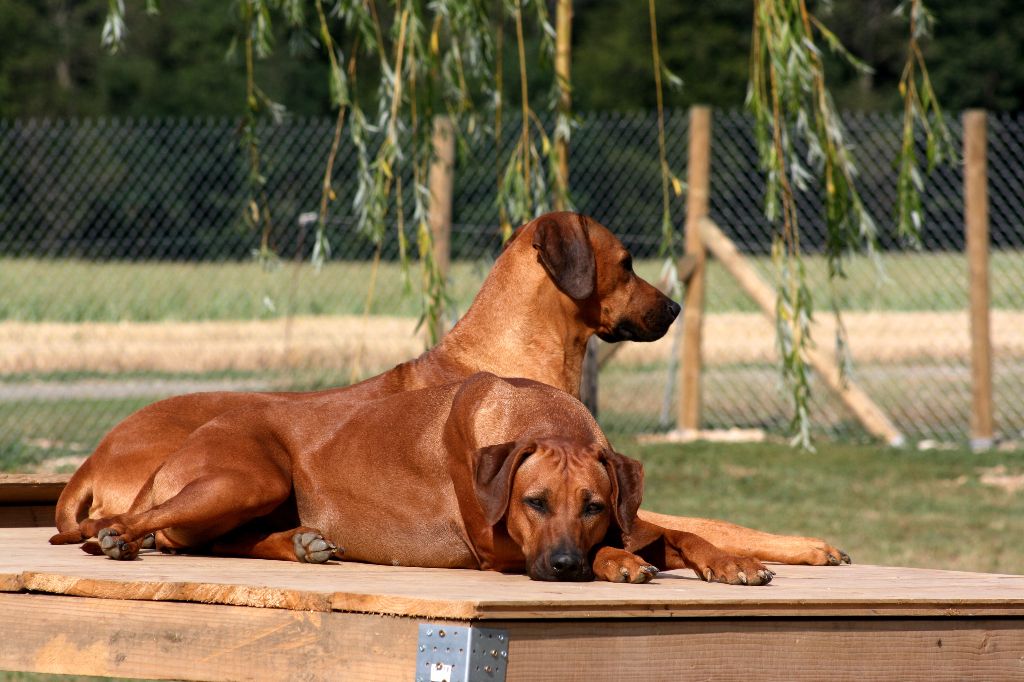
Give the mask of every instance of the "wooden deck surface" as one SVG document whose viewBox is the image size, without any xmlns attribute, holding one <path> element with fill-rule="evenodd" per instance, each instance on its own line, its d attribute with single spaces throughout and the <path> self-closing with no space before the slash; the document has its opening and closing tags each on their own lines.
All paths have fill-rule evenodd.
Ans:
<svg viewBox="0 0 1024 682">
<path fill-rule="evenodd" d="M 520 576 L 481 571 L 403 568 L 340 562 L 320 566 L 258 560 L 165 555 L 157 552 L 144 553 L 139 560 L 124 563 L 85 554 L 76 546 L 48 546 L 49 528 L 0 529 L 0 591 L 22 591 L 127 600 L 176 601 L 320 611 L 339 611 L 440 618 L 466 619 L 802 616 L 835 617 L 862 616 L 1024 616 L 1024 576 L 1015 576 L 859 565 L 832 567 L 777 566 L 774 583 L 760 588 L 701 583 L 690 571 L 664 572 L 647 586 L 601 583 L 541 583 Z"/>
<path fill-rule="evenodd" d="M 502 629 L 508 641 L 507 682 L 555 682 L 634 678 L 655 682 L 685 679 L 748 680 L 899 680 L 1024 679 L 1024 577 L 876 566 L 808 567 L 779 566 L 775 581 L 766 587 L 738 587 L 701 583 L 688 571 L 662 573 L 651 585 L 531 582 L 524 577 L 477 571 L 415 569 L 340 563 L 318 566 L 252 560 L 146 554 L 136 562 L 118 562 L 85 554 L 76 546 L 49 547 L 49 528 L 0 529 L 0 613 L 6 626 L 0 649 L 0 669 L 88 675 L 195 680 L 427 680 L 417 663 L 419 623 L 457 628 L 473 625 Z"/>
</svg>

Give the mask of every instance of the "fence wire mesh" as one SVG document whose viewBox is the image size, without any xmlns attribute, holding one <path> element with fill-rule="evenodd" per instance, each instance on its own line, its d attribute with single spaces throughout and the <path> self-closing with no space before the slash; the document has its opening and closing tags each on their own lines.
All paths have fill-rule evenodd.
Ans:
<svg viewBox="0 0 1024 682">
<path fill-rule="evenodd" d="M 263 268 L 250 255 L 260 240 L 242 222 L 248 172 L 236 121 L 195 119 L 0 121 L 0 467 L 7 470 L 72 469 L 111 426 L 136 408 L 170 394 L 209 389 L 303 389 L 342 384 L 380 371 L 423 351 L 417 265 L 399 263 L 395 225 L 388 230 L 376 267 L 374 241 L 357 230 L 351 207 L 356 190 L 356 155 L 344 147 L 335 167 L 329 260 L 318 273 L 309 263 L 314 227 L 299 217 L 316 209 L 333 121 L 295 118 L 259 130 L 278 262 Z M 858 182 L 866 207 L 880 228 L 881 264 L 854 257 L 835 295 L 849 332 L 854 378 L 912 439 L 966 441 L 971 403 L 961 168 L 938 168 L 925 179 L 925 232 L 920 248 L 903 243 L 892 234 L 900 119 L 890 115 L 849 115 L 844 120 L 860 171 Z M 571 183 L 574 205 L 611 228 L 634 254 L 638 270 L 653 283 L 662 279 L 660 178 L 656 118 L 651 114 L 584 114 L 572 136 Z M 773 327 L 714 260 L 709 262 L 704 342 L 704 422 L 708 428 L 757 428 L 784 433 L 792 410 L 777 367 Z M 1004 437 L 1020 437 L 1024 423 L 1024 117 L 991 116 L 988 143 L 996 428 Z M 711 216 L 769 282 L 774 283 L 769 228 L 761 209 L 763 187 L 748 116 L 718 111 L 713 126 Z M 455 170 L 450 284 L 455 315 L 465 310 L 501 246 L 495 192 L 500 158 L 494 144 L 480 141 L 458 157 Z M 674 427 L 676 331 L 659 342 L 625 347 L 600 371 L 600 421 L 619 437 Z M 798 195 L 808 270 L 818 294 L 819 346 L 832 344 L 819 203 L 812 190 Z M 864 438 L 863 430 L 817 380 L 812 414 L 817 431 L 829 437 Z M 670 167 L 685 174 L 687 115 L 671 111 L 666 122 Z M 681 235 L 684 200 L 674 197 L 674 222 Z"/>
</svg>

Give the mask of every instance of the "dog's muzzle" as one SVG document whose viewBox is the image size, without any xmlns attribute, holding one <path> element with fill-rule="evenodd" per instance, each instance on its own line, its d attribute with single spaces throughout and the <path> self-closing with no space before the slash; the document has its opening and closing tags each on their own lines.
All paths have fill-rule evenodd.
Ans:
<svg viewBox="0 0 1024 682">
<path fill-rule="evenodd" d="M 544 557 L 535 561 L 528 572 L 531 579 L 545 581 L 588 581 L 593 579 L 593 573 L 589 562 L 585 556 L 578 551 L 573 549 L 558 548 L 549 553 Z"/>
<path fill-rule="evenodd" d="M 652 308 L 645 312 L 640 323 L 630 319 L 621 319 L 610 332 L 597 334 L 601 340 L 611 343 L 626 341 L 648 342 L 660 339 L 666 332 L 681 311 L 681 306 L 665 296 L 661 305 Z"/>
</svg>

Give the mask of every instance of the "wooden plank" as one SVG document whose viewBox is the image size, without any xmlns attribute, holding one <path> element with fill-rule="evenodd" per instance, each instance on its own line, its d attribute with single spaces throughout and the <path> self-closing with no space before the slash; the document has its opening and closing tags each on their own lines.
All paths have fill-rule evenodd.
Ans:
<svg viewBox="0 0 1024 682">
<path fill-rule="evenodd" d="M 55 503 L 70 478 L 70 474 L 53 474 L 49 475 L 31 474 L 0 474 L 0 504 L 23 503 Z"/>
<path fill-rule="evenodd" d="M 671 680 L 686 679 L 751 680 L 888 679 L 913 680 L 975 679 L 1018 679 L 1024 672 L 1024 628 L 1020 619 L 756 619 L 725 619 L 574 621 L 500 621 L 487 626 L 506 629 L 509 635 L 508 682 L 618 679 Z M 366 614 L 309 612 L 176 603 L 145 603 L 30 594 L 0 594 L 0 613 L 20 627 L 7 629 L 0 653 L 0 669 L 67 674 L 198 680 L 329 680 L 414 680 L 418 620 Z"/>
<path fill-rule="evenodd" d="M 0 528 L 44 527 L 53 529 L 55 518 L 55 504 L 21 504 L 19 505 L 6 505 L 0 506 Z"/>
<path fill-rule="evenodd" d="M 654 682 L 688 679 L 747 682 L 752 679 L 789 681 L 810 680 L 1010 680 L 1024 677 L 1024 630 L 1020 621 L 982 620 L 968 622 L 937 619 L 919 620 L 848 619 L 844 620 L 795 619 L 737 620 L 624 621 L 588 622 L 510 622 L 497 625 L 509 629 L 509 663 L 507 681 L 636 679 Z"/>
<path fill-rule="evenodd" d="M 705 251 L 700 226 L 701 221 L 707 216 L 710 192 L 711 120 L 710 108 L 696 105 L 690 109 L 687 179 L 687 214 L 685 230 L 685 253 L 692 260 L 693 270 L 685 290 L 683 309 L 683 339 L 680 350 L 677 425 L 680 431 L 695 431 L 700 428 L 701 404 L 702 337 L 705 290 Z"/>
<path fill-rule="evenodd" d="M 0 669 L 65 674 L 189 680 L 410 680 L 415 666 L 418 622 L 410 619 L 342 613 L 326 613 L 164 602 L 137 602 L 23 594 L 0 594 L 0 610 L 6 623 L 18 623 L 18 627 L 6 628 L 0 652 Z"/>
<path fill-rule="evenodd" d="M 987 116 L 984 110 L 969 110 L 963 114 L 964 140 L 964 212 L 969 282 L 972 388 L 971 445 L 976 451 L 991 448 L 994 437 L 991 328 L 990 320 L 989 237 L 987 182 Z"/>
<path fill-rule="evenodd" d="M 920 616 L 941 617 L 1024 616 L 1024 577 L 863 565 L 832 567 L 776 566 L 777 576 L 770 586 L 762 588 L 707 584 L 696 579 L 691 571 L 664 571 L 648 586 L 601 583 L 546 583 L 530 581 L 525 576 L 466 570 L 422 569 L 342 563 L 319 566 L 283 562 L 145 553 L 137 562 L 117 562 L 84 554 L 77 546 L 48 546 L 49 528 L 0 529 L 0 590 L 148 601 L 171 600 L 326 612 L 330 610 L 463 620 L 492 619 L 763 617 Z"/>
<path fill-rule="evenodd" d="M 834 394 L 839 398 L 870 434 L 894 446 L 903 445 L 905 438 L 888 417 L 851 378 L 842 376 L 839 368 L 831 357 L 817 348 L 811 347 L 806 352 L 807 360 Z M 775 321 L 776 292 L 767 284 L 739 252 L 735 245 L 711 219 L 703 219 L 699 224 L 705 245 L 761 309 L 770 320 Z M 815 324 L 811 331 L 819 326 Z"/>
</svg>

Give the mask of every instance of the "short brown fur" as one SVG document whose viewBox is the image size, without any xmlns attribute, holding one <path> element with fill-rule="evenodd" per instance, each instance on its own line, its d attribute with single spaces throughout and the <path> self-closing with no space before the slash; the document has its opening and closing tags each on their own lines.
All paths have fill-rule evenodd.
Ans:
<svg viewBox="0 0 1024 682">
<path fill-rule="evenodd" d="M 230 411 L 310 399 L 372 400 L 392 394 L 462 380 L 477 371 L 530 378 L 578 396 L 585 347 L 593 333 L 610 342 L 623 340 L 652 341 L 662 336 L 678 313 L 679 307 L 632 271 L 629 253 L 606 227 L 579 214 L 563 212 L 544 215 L 520 228 L 504 249 L 464 317 L 436 347 L 419 357 L 353 386 L 308 393 L 254 393 L 216 392 L 184 395 L 160 401 L 135 412 L 112 429 L 74 475 L 57 503 L 55 545 L 83 541 L 77 525 L 84 519 L 126 513 L 150 476 L 201 426 Z M 706 534 L 734 553 L 789 563 L 836 564 L 846 555 L 819 539 L 771 535 L 722 522 L 679 517 L 653 516 L 641 511 L 641 517 L 675 529 Z"/>
<path fill-rule="evenodd" d="M 642 465 L 613 451 L 584 406 L 566 393 L 537 382 L 479 373 L 463 382 L 422 389 L 370 401 L 312 397 L 229 412 L 199 429 L 159 468 L 129 513 L 82 523 L 83 534 L 100 536 L 99 547 L 112 558 L 134 559 L 146 534 L 156 532 L 158 547 L 176 550 L 209 549 L 217 553 L 290 560 L 323 561 L 341 544 L 346 559 L 381 564 L 523 571 L 536 580 L 600 580 L 647 582 L 659 569 L 691 567 L 705 580 L 754 585 L 769 582 L 773 574 L 755 559 L 731 556 L 692 534 L 657 527 L 636 517 L 642 494 Z M 277 510 L 295 526 L 255 540 L 243 524 Z"/>
</svg>

